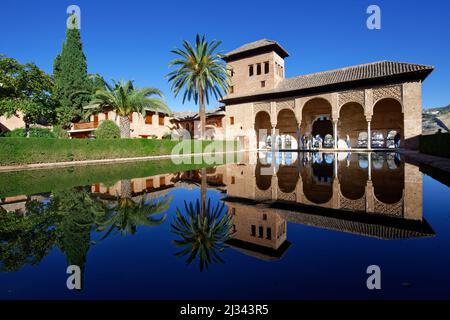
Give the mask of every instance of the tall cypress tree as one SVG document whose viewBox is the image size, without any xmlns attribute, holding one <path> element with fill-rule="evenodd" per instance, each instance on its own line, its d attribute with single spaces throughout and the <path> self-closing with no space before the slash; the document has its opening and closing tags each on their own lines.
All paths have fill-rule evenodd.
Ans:
<svg viewBox="0 0 450 320">
<path fill-rule="evenodd" d="M 89 101 L 89 95 L 74 94 L 74 93 L 88 90 L 90 86 L 87 70 L 87 65 L 86 58 L 83 52 L 80 32 L 79 28 L 68 28 L 66 32 L 66 40 L 63 44 L 61 53 L 54 59 L 54 76 L 56 88 L 56 93 L 60 103 L 58 110 L 58 120 L 61 125 L 65 126 L 69 126 L 71 121 L 76 121 L 80 119 L 82 114 L 84 104 Z M 76 16 L 72 14 L 72 23 L 76 26 Z"/>
</svg>

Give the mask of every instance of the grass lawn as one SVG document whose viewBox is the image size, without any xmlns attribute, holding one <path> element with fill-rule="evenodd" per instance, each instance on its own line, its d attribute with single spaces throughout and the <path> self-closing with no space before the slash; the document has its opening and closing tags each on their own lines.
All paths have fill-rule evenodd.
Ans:
<svg viewBox="0 0 450 320">
<path fill-rule="evenodd" d="M 204 151 L 208 152 L 212 148 L 218 151 L 226 151 L 226 145 L 231 147 L 230 151 L 234 150 L 235 142 L 185 140 L 179 141 L 148 139 L 97 139 L 93 140 L 85 139 L 62 139 L 40 138 L 14 138 L 0 138 L 0 165 L 14 165 L 40 163 L 92 160 L 137 157 L 164 155 L 170 155 L 173 149 L 177 147 L 183 149 L 183 153 L 198 153 Z"/>
</svg>

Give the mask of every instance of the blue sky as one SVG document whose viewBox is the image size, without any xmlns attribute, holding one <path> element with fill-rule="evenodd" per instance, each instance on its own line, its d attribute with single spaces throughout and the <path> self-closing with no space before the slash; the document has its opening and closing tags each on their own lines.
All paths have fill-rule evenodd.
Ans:
<svg viewBox="0 0 450 320">
<path fill-rule="evenodd" d="M 286 61 L 286 77 L 293 77 L 298 75 L 380 60 L 394 60 L 432 65 L 437 68 L 425 82 L 423 88 L 423 107 L 443 106 L 450 104 L 450 40 L 450 5 L 448 1 L 441 0 L 415 1 L 393 0 L 294 1 L 236 0 L 218 1 L 158 1 L 103 1 L 67 1 L 63 0 L 43 1 L 4 0 L 0 8 L 0 52 L 24 62 L 34 62 L 47 72 L 51 72 L 54 57 L 59 52 L 64 39 L 68 5 L 75 4 L 81 8 L 81 31 L 89 72 L 102 74 L 106 79 L 133 79 L 138 86 L 154 86 L 163 90 L 169 104 L 173 110 L 198 110 L 192 101 L 183 105 L 180 98 L 175 99 L 164 76 L 169 72 L 168 63 L 173 57 L 169 50 L 181 45 L 183 39 L 193 40 L 196 33 L 206 34 L 208 38 L 222 40 L 221 51 L 226 52 L 246 43 L 263 38 L 278 40 L 291 55 Z M 366 26 L 366 8 L 372 4 L 380 5 L 382 16 L 382 30 L 369 30 Z"/>
</svg>

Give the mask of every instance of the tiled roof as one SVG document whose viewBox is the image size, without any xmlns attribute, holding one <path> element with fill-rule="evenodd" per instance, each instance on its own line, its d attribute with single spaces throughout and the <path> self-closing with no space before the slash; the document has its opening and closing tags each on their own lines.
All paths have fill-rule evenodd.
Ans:
<svg viewBox="0 0 450 320">
<path fill-rule="evenodd" d="M 289 55 L 285 49 L 278 43 L 276 41 L 265 39 L 261 39 L 244 45 L 227 53 L 224 57 L 229 57 L 238 54 L 257 49 L 262 48 L 267 46 L 271 46 L 275 45 L 275 46 L 279 47 L 284 54 L 284 56 L 288 56 Z"/>
<path fill-rule="evenodd" d="M 198 113 L 189 111 L 186 111 L 182 112 L 175 112 L 173 115 L 173 119 L 178 121 L 185 120 L 195 120 L 199 118 Z M 225 115 L 225 107 L 221 106 L 217 108 L 206 112 L 206 117 L 210 116 L 221 115 Z"/>
<path fill-rule="evenodd" d="M 311 74 L 299 76 L 292 78 L 288 78 L 283 80 L 276 89 L 276 91 L 281 91 L 298 90 L 335 84 L 369 79 L 373 79 L 399 75 L 403 74 L 412 73 L 419 71 L 427 71 L 431 72 L 433 68 L 432 66 L 390 61 L 381 61 L 371 63 L 347 67 L 339 69 Z"/>
<path fill-rule="evenodd" d="M 284 79 L 275 89 L 240 95 L 233 95 L 225 97 L 222 102 L 224 102 L 230 99 L 249 97 L 256 95 L 283 93 L 293 91 L 299 91 L 309 89 L 325 87 L 330 85 L 349 84 L 353 82 L 368 80 L 392 78 L 398 76 L 411 75 L 421 73 L 420 77 L 423 81 L 435 68 L 432 66 L 422 65 L 409 63 L 389 61 L 379 61 L 370 63 L 346 67 L 338 69 L 299 76 Z"/>
</svg>

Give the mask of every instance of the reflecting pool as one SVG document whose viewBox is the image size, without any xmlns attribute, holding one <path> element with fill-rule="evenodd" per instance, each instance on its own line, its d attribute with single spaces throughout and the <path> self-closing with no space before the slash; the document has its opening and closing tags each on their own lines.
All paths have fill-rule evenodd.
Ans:
<svg viewBox="0 0 450 320">
<path fill-rule="evenodd" d="M 398 153 L 280 153 L 260 152 L 246 154 L 237 162 L 214 167 L 190 166 L 173 167 L 170 163 L 145 163 L 4 173 L 0 174 L 0 299 L 291 299 L 450 298 L 450 189 L 444 184 L 423 173 L 419 167 L 405 162 Z M 368 290 L 366 268 L 377 264 L 381 270 L 381 290 Z M 81 273 L 81 290 L 67 289 L 67 266 L 77 265 Z"/>
</svg>

